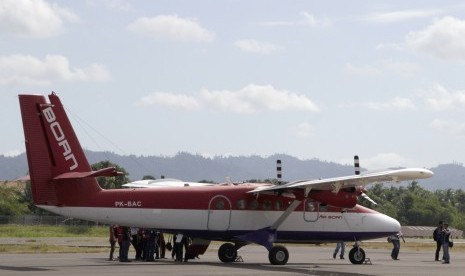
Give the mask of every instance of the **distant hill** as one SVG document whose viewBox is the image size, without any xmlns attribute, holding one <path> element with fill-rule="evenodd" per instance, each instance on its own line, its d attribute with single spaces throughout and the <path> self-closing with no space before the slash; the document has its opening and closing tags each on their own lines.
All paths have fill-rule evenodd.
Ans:
<svg viewBox="0 0 465 276">
<path fill-rule="evenodd" d="M 435 175 L 429 179 L 425 179 L 420 182 L 422 187 L 429 190 L 440 190 L 452 188 L 453 189 L 461 189 L 465 190 L 465 167 L 461 164 L 453 163 L 455 164 L 441 164 L 436 167 L 431 169 Z"/>
<path fill-rule="evenodd" d="M 90 163 L 108 160 L 126 169 L 129 173 L 130 180 L 139 180 L 145 175 L 151 175 L 159 179 L 161 175 L 170 178 L 176 178 L 188 181 L 210 180 L 217 182 L 225 182 L 227 177 L 236 182 L 254 179 L 276 178 L 276 159 L 282 160 L 283 168 L 283 180 L 288 181 L 304 179 L 316 179 L 354 174 L 354 169 L 352 165 L 345 165 L 316 159 L 302 160 L 288 155 L 278 154 L 267 157 L 254 156 L 244 157 L 220 157 L 208 158 L 187 153 L 179 153 L 173 157 L 153 156 L 142 156 L 128 155 L 124 156 L 109 152 L 101 152 L 85 151 Z M 431 169 L 436 174 L 433 178 L 420 181 L 421 186 L 429 190 L 444 189 L 465 189 L 465 167 L 461 164 L 443 164 Z M 27 174 L 27 163 L 25 153 L 15 157 L 7 157 L 0 155 L 0 180 L 12 180 Z"/>
</svg>

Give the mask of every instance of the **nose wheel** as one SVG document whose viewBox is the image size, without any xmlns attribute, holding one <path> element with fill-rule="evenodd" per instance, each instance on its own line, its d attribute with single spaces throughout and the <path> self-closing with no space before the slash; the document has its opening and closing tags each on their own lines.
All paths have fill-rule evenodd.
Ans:
<svg viewBox="0 0 465 276">
<path fill-rule="evenodd" d="M 366 255 L 363 249 L 357 246 L 352 248 L 349 253 L 349 259 L 352 264 L 362 264 L 365 260 Z"/>
</svg>

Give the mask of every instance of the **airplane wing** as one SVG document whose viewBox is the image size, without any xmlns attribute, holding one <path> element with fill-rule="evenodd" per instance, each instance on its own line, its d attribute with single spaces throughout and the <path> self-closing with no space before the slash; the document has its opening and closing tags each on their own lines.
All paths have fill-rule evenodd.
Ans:
<svg viewBox="0 0 465 276">
<path fill-rule="evenodd" d="M 290 189 L 303 188 L 307 190 L 313 189 L 322 190 L 332 190 L 337 193 L 342 188 L 347 188 L 360 186 L 364 186 L 369 184 L 393 182 L 397 182 L 427 178 L 431 177 L 434 174 L 430 170 L 418 168 L 410 168 L 408 169 L 399 169 L 368 173 L 359 175 L 353 175 L 341 177 L 313 180 L 304 180 L 292 182 L 281 185 L 257 187 L 257 188 L 248 192 L 249 193 L 256 193 L 266 191 L 274 191 Z"/>
<path fill-rule="evenodd" d="M 187 182 L 186 182 L 176 179 L 159 179 L 155 180 L 140 180 L 132 182 L 122 185 L 123 187 L 130 188 L 151 188 L 170 187 L 174 187 L 195 186 L 209 186 L 214 184 L 207 183 Z"/>
</svg>

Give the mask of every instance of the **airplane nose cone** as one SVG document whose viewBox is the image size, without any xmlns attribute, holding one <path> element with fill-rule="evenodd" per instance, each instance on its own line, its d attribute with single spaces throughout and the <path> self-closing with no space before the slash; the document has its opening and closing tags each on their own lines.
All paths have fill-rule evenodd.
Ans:
<svg viewBox="0 0 465 276">
<path fill-rule="evenodd" d="M 382 237 L 397 233 L 401 230 L 401 226 L 399 222 L 395 219 L 386 215 L 379 213 L 366 217 L 364 222 L 363 223 L 366 227 L 370 228 L 370 230 L 374 233 L 378 233 L 380 238 L 381 237 Z"/>
<path fill-rule="evenodd" d="M 428 178 L 433 176 L 435 174 L 433 172 L 429 170 L 425 170 L 425 174 L 426 174 Z"/>
<path fill-rule="evenodd" d="M 419 179 L 420 178 L 429 178 L 433 176 L 434 174 L 431 170 L 425 169 L 419 169 L 418 172 L 420 175 Z"/>
<path fill-rule="evenodd" d="M 396 233 L 400 232 L 401 228 L 401 226 L 399 222 L 395 219 L 386 215 L 382 214 L 383 215 L 379 218 L 380 220 L 380 224 L 387 230 L 385 231 Z"/>
</svg>

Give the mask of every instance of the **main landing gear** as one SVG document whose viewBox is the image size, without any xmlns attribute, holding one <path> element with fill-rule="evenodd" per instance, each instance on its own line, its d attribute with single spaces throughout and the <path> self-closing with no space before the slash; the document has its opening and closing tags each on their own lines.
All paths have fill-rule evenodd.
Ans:
<svg viewBox="0 0 465 276">
<path fill-rule="evenodd" d="M 221 261 L 225 263 L 233 262 L 236 260 L 237 256 L 237 250 L 241 247 L 238 247 L 235 245 L 231 243 L 225 243 L 221 245 L 218 251 L 218 256 Z"/>
<path fill-rule="evenodd" d="M 221 245 L 218 251 L 218 257 L 222 262 L 226 263 L 235 262 L 238 257 L 237 250 L 244 245 L 228 243 L 223 243 L 225 244 Z M 269 251 L 268 257 L 271 264 L 276 265 L 285 265 L 289 258 L 289 251 L 283 246 L 277 245 L 272 247 Z"/>
<path fill-rule="evenodd" d="M 269 251 L 269 260 L 271 264 L 276 265 L 285 265 L 287 262 L 289 258 L 289 253 L 287 249 L 283 246 L 277 245 L 278 246 L 273 246 Z"/>
</svg>

